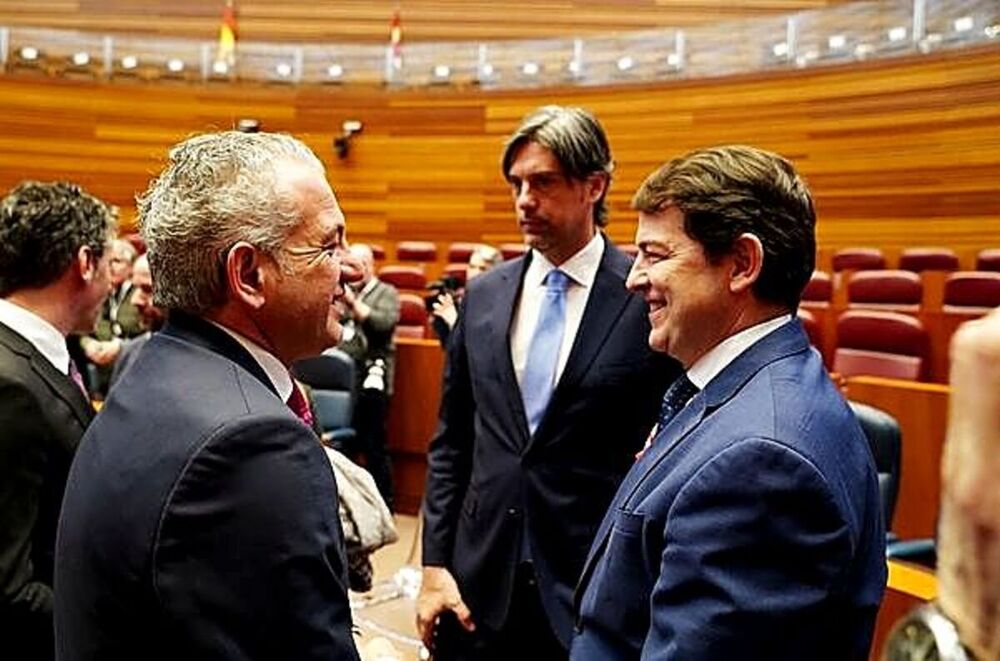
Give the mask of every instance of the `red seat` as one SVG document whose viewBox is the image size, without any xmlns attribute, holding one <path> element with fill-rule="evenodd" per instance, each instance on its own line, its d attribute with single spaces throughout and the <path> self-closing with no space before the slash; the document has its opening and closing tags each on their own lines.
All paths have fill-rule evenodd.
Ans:
<svg viewBox="0 0 1000 661">
<path fill-rule="evenodd" d="M 426 277 L 421 266 L 392 264 L 384 266 L 378 271 L 378 275 L 379 279 L 397 288 L 408 289 L 421 290 L 426 288 Z"/>
<path fill-rule="evenodd" d="M 979 271 L 1000 271 L 1000 249 L 987 249 L 979 252 L 977 256 L 976 269 Z"/>
<path fill-rule="evenodd" d="M 799 307 L 797 314 L 810 340 L 810 343 L 819 350 L 821 350 L 822 344 L 822 331 L 819 323 L 815 315 L 809 310 Z"/>
<path fill-rule="evenodd" d="M 368 244 L 372 252 L 374 259 L 379 260 L 384 260 L 386 256 L 384 247 L 378 244 Z"/>
<path fill-rule="evenodd" d="M 910 380 L 921 380 L 924 375 L 929 343 L 928 333 L 920 321 L 911 316 L 893 312 L 869 310 L 849 310 L 841 315 L 837 322 L 837 347 L 834 354 L 833 370 L 844 376 L 868 375 Z"/>
<path fill-rule="evenodd" d="M 461 242 L 456 242 L 449 245 L 447 256 L 448 263 L 467 263 L 474 251 L 481 245 L 477 243 Z"/>
<path fill-rule="evenodd" d="M 428 316 L 424 301 L 420 296 L 410 293 L 400 293 L 400 317 L 395 332 L 396 337 L 424 338 Z"/>
<path fill-rule="evenodd" d="M 881 250 L 874 248 L 855 247 L 838 250 L 832 257 L 832 267 L 835 272 L 846 270 L 872 270 L 885 268 L 885 258 Z"/>
<path fill-rule="evenodd" d="M 433 242 L 427 241 L 402 241 L 397 244 L 397 259 L 401 260 L 416 261 L 436 261 L 437 257 L 437 246 Z"/>
<path fill-rule="evenodd" d="M 967 306 L 992 308 L 1000 305 L 1000 273 L 992 272 L 965 271 L 950 274 L 945 282 L 944 289 L 944 304 L 954 306 Z"/>
<path fill-rule="evenodd" d="M 806 301 L 827 302 L 831 301 L 833 293 L 833 285 L 831 275 L 823 271 L 814 271 L 801 296 L 801 300 Z"/>
<path fill-rule="evenodd" d="M 919 305 L 923 297 L 923 286 L 920 276 L 910 271 L 896 270 L 877 270 L 875 271 L 860 271 L 853 273 L 848 283 L 848 299 L 851 304 L 876 304 Z"/>
<path fill-rule="evenodd" d="M 954 271 L 958 269 L 959 263 L 957 255 L 951 250 L 947 248 L 911 248 L 903 251 L 900 258 L 899 269 L 920 273 L 924 271 Z"/>
<path fill-rule="evenodd" d="M 445 276 L 454 278 L 463 285 L 466 283 L 468 266 L 468 263 L 448 263 L 443 272 L 444 277 Z"/>
<path fill-rule="evenodd" d="M 513 259 L 522 256 L 528 249 L 528 247 L 522 243 L 504 243 L 500 245 L 500 250 L 502 255 L 505 260 Z"/>
</svg>

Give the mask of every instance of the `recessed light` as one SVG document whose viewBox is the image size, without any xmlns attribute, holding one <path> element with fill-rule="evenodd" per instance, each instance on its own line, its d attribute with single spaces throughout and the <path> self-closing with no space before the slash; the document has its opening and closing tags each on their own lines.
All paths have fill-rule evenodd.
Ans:
<svg viewBox="0 0 1000 661">
<path fill-rule="evenodd" d="M 540 69 L 539 65 L 534 62 L 525 62 L 522 67 L 522 71 L 525 75 L 532 76 L 539 74 Z"/>
<path fill-rule="evenodd" d="M 74 53 L 72 57 L 72 62 L 77 66 L 86 66 L 90 61 L 90 57 L 88 53 L 81 51 L 80 52 Z"/>
<path fill-rule="evenodd" d="M 174 73 L 178 73 L 184 71 L 185 65 L 183 61 L 176 58 L 172 58 L 167 61 L 166 66 L 169 71 Z"/>
<path fill-rule="evenodd" d="M 617 61 L 617 68 L 621 71 L 626 71 L 630 69 L 634 66 L 634 61 L 632 57 L 628 56 L 624 56 Z"/>
<path fill-rule="evenodd" d="M 138 64 L 138 60 L 136 56 L 132 55 L 128 55 L 121 58 L 121 65 L 123 69 L 130 70 L 136 68 Z"/>
<path fill-rule="evenodd" d="M 21 58 L 25 60 L 32 61 L 36 60 L 39 55 L 37 48 L 30 46 L 25 46 L 20 49 L 19 53 Z"/>
</svg>

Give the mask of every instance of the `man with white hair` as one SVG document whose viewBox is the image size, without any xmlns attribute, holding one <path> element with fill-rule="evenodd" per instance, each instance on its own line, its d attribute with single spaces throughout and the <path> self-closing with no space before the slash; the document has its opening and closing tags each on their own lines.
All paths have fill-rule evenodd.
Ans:
<svg viewBox="0 0 1000 661">
<path fill-rule="evenodd" d="M 346 223 L 318 159 L 302 142 L 279 134 L 224 132 L 190 138 L 173 149 L 166 169 L 139 200 L 140 224 L 155 284 L 155 303 L 168 311 L 168 324 L 149 341 L 118 383 L 82 443 L 69 478 L 56 551 L 56 643 L 60 659 L 356 659 L 347 589 L 347 572 L 335 482 L 326 457 L 311 428 L 312 419 L 303 394 L 287 371 L 292 362 L 336 344 L 342 334 L 335 305 L 356 269 L 343 267 Z"/>
</svg>

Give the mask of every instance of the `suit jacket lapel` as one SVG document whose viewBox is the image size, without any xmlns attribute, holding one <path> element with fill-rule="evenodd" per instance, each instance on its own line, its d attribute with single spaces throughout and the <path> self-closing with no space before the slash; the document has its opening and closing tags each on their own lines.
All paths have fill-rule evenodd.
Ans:
<svg viewBox="0 0 1000 661">
<path fill-rule="evenodd" d="M 529 442 L 529 432 L 520 389 L 515 373 L 511 356 L 510 337 L 510 330 L 521 287 L 530 259 L 530 251 L 521 261 L 520 270 L 511 270 L 502 274 L 500 286 L 493 292 L 489 302 L 492 308 L 489 326 L 490 333 L 489 344 L 495 371 L 499 378 L 499 388 L 505 398 L 509 416 L 518 432 L 517 447 L 526 448 Z"/>
<path fill-rule="evenodd" d="M 94 416 L 94 410 L 89 400 L 72 379 L 55 368 L 30 342 L 14 331 L 0 323 L 0 341 L 7 345 L 12 351 L 27 358 L 32 369 L 48 386 L 54 393 L 68 405 L 82 427 L 86 427 Z"/>
<path fill-rule="evenodd" d="M 587 558 L 574 598 L 577 605 L 588 581 L 594 565 L 609 536 L 614 513 L 627 503 L 654 469 L 709 415 L 734 396 L 758 372 L 768 364 L 797 352 L 808 350 L 809 344 L 799 321 L 794 319 L 763 338 L 734 360 L 718 375 L 663 429 L 659 430 L 651 445 L 629 472 L 617 492 L 600 526 Z"/>
</svg>

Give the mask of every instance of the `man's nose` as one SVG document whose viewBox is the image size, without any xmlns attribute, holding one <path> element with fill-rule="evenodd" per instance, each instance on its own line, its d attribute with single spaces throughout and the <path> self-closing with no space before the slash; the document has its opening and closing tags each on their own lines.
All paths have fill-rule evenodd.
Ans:
<svg viewBox="0 0 1000 661">
<path fill-rule="evenodd" d="M 645 270 L 639 266 L 639 259 L 637 257 L 629 272 L 625 282 L 626 289 L 634 292 L 649 282 L 646 278 Z"/>
</svg>

